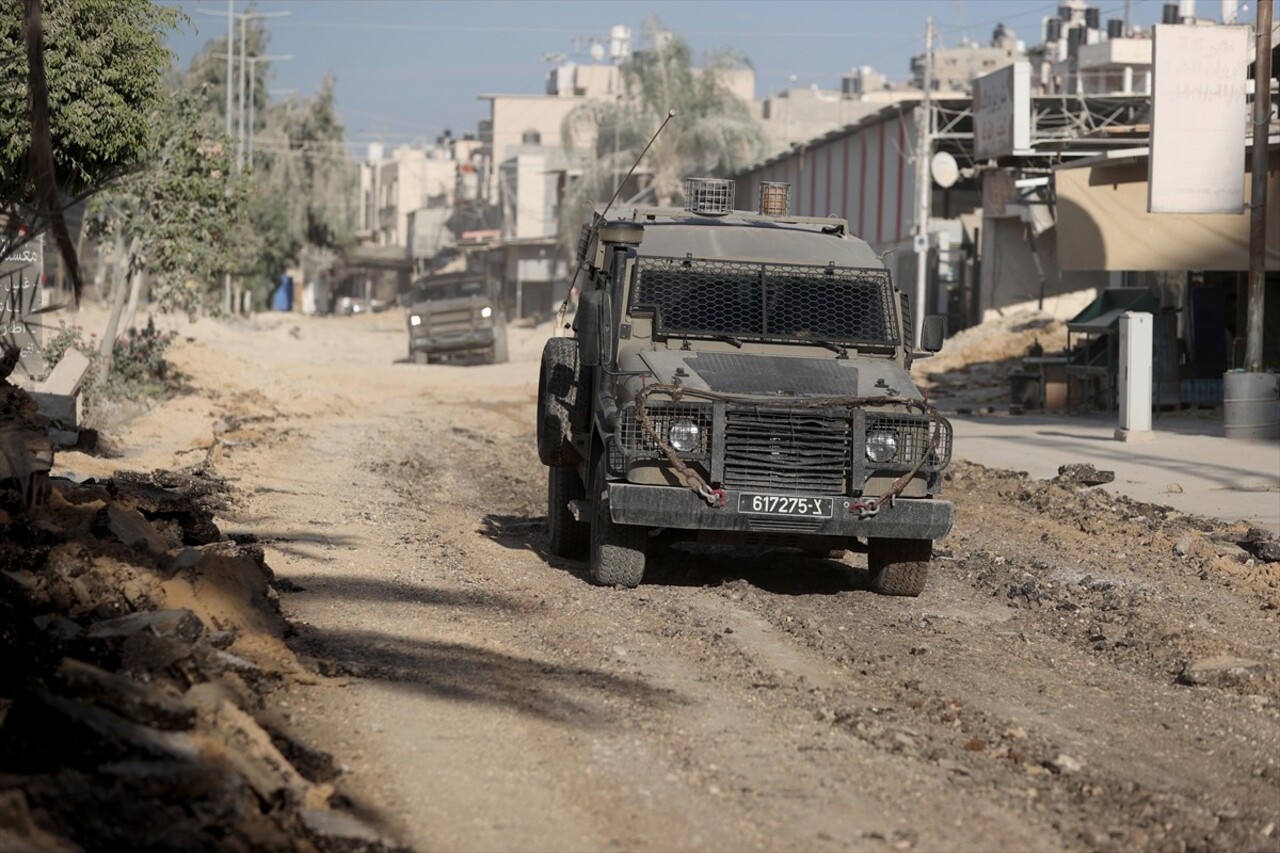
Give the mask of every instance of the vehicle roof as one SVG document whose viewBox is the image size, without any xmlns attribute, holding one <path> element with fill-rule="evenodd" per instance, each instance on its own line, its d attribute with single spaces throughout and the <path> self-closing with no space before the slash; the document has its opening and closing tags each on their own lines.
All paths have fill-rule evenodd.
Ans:
<svg viewBox="0 0 1280 853">
<path fill-rule="evenodd" d="M 696 258 L 738 260 L 763 263 L 825 265 L 831 263 L 843 267 L 883 269 L 884 264 L 865 241 L 848 235 L 848 225 L 842 218 L 776 217 L 741 211 L 718 216 L 708 216 L 672 208 L 636 208 L 609 219 L 638 222 L 646 227 L 639 254 L 643 256 L 682 257 L 689 254 Z"/>
</svg>

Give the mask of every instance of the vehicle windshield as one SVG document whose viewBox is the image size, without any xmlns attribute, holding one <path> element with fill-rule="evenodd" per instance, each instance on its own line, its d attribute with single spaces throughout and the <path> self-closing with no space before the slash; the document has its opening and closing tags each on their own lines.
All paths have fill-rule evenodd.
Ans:
<svg viewBox="0 0 1280 853">
<path fill-rule="evenodd" d="M 482 295 L 486 292 L 486 287 L 483 279 L 445 280 L 421 279 L 413 283 L 413 291 L 416 300 L 433 300 Z"/>
<path fill-rule="evenodd" d="M 852 345 L 895 345 L 899 339 L 889 276 L 886 270 L 825 266 L 808 266 L 654 257 L 645 257 L 637 260 L 631 307 L 632 312 L 653 314 L 656 332 L 660 335 L 698 337 L 730 337 L 777 341 L 807 341 L 816 339 Z"/>
</svg>

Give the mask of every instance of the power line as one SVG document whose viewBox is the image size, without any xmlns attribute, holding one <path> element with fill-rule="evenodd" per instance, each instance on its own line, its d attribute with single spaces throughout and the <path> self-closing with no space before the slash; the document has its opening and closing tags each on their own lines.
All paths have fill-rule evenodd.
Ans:
<svg viewBox="0 0 1280 853">
<path fill-rule="evenodd" d="M 473 26 L 422 24 L 387 24 L 372 22 L 331 22 L 295 21 L 281 25 L 287 27 L 359 30 L 388 30 L 430 32 L 526 33 L 559 34 L 575 34 L 578 29 L 530 27 Z M 813 38 L 876 39 L 902 37 L 902 33 L 837 32 L 828 31 L 812 32 L 718 30 L 680 30 L 680 35 L 705 35 L 777 39 L 782 38 Z"/>
</svg>

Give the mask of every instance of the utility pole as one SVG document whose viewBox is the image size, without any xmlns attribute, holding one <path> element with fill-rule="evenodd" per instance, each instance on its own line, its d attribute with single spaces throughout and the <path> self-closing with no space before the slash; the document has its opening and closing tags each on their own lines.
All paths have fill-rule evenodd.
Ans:
<svg viewBox="0 0 1280 853">
<path fill-rule="evenodd" d="M 230 140 L 232 133 L 233 91 L 232 86 L 233 70 L 234 8 L 234 0 L 227 0 L 226 72 L 224 81 L 225 93 L 225 102 L 224 131 L 226 140 Z M 222 306 L 224 315 L 230 314 L 232 305 L 232 285 L 230 272 L 226 272 L 224 276 Z M 211 10 L 197 9 L 200 14 L 213 15 L 219 14 Z"/>
<path fill-rule="evenodd" d="M 1261 373 L 1263 368 L 1263 324 L 1266 266 L 1266 229 L 1268 158 L 1270 110 L 1272 0 L 1259 0 L 1256 5 L 1256 54 L 1254 79 L 1252 173 L 1249 280 L 1248 284 L 1246 338 L 1244 369 L 1245 373 Z"/>
<path fill-rule="evenodd" d="M 911 338 L 913 346 L 919 342 L 923 318 L 926 312 L 926 302 L 928 250 L 929 239 L 928 234 L 931 194 L 931 180 L 929 162 L 932 152 L 932 114 L 931 91 L 933 83 L 933 19 L 929 16 L 926 21 L 925 50 L 925 70 L 923 82 L 923 95 L 917 122 L 916 171 L 916 186 L 918 198 L 914 238 L 917 269 L 915 293 L 911 314 L 912 323 Z"/>
<path fill-rule="evenodd" d="M 234 0 L 228 0 L 227 5 L 226 73 L 225 78 L 225 135 L 229 140 L 232 129 L 232 111 L 233 99 L 231 82 L 233 74 L 233 55 L 232 44 L 234 36 Z"/>
<path fill-rule="evenodd" d="M 285 61 L 295 58 L 291 53 L 287 55 L 266 55 L 248 58 L 250 70 L 249 114 L 248 123 L 247 166 L 251 171 L 253 167 L 254 147 L 255 110 L 256 104 L 256 63 L 263 61 Z"/>
<path fill-rule="evenodd" d="M 250 11 L 238 15 L 241 24 L 239 82 L 239 106 L 236 165 L 238 173 L 243 171 L 245 162 L 246 136 L 245 130 L 246 110 L 246 82 L 248 61 L 246 45 L 247 39 L 247 21 L 253 18 L 270 18 L 290 15 L 291 11 L 269 12 L 256 12 Z"/>
</svg>

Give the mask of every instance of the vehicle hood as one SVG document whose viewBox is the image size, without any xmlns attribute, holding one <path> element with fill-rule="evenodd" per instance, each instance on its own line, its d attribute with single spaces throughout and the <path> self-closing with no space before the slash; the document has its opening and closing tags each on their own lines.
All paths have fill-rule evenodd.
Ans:
<svg viewBox="0 0 1280 853">
<path fill-rule="evenodd" d="M 752 396 L 806 397 L 855 396 L 863 397 L 896 396 L 906 399 L 919 399 L 920 395 L 904 369 L 894 361 L 873 359 L 839 359 L 823 350 L 824 356 L 815 358 L 738 353 L 653 351 L 639 353 L 639 358 L 657 381 L 668 384 L 681 384 L 691 389 Z"/>
</svg>

